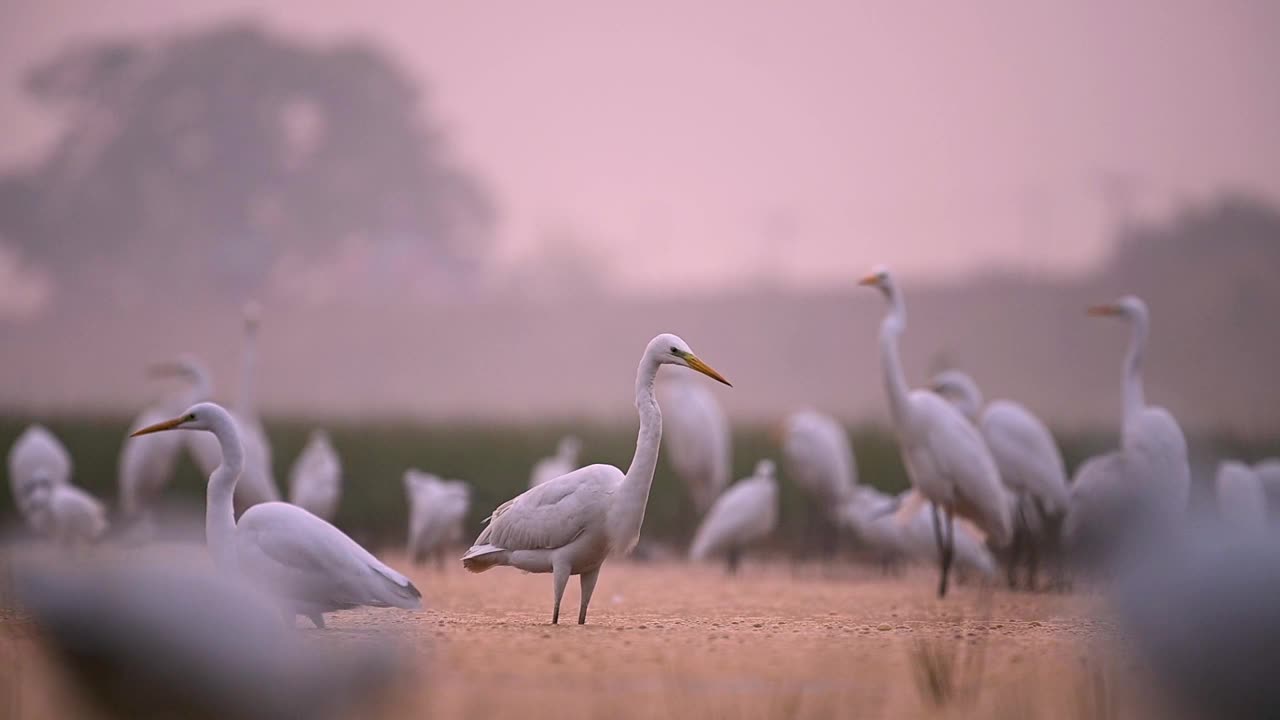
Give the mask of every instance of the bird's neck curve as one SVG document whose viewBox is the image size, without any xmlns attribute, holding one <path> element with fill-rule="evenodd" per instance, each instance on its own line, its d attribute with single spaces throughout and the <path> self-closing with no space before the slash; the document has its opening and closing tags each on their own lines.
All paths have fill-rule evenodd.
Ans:
<svg viewBox="0 0 1280 720">
<path fill-rule="evenodd" d="M 1144 313 L 1136 313 L 1131 317 L 1130 340 L 1125 360 L 1122 391 L 1123 395 L 1123 421 L 1125 425 L 1146 407 L 1142 366 L 1149 329 L 1148 316 Z"/>
<path fill-rule="evenodd" d="M 185 407 L 209 400 L 212 396 L 213 391 L 211 378 L 203 368 L 194 368 L 192 372 L 192 376 L 183 400 Z"/>
<path fill-rule="evenodd" d="M 906 312 L 904 299 L 894 286 L 887 291 L 890 309 L 881 324 L 879 337 L 884 381 L 894 422 L 900 427 L 906 422 L 909 408 L 908 397 L 909 391 L 899 355 L 900 336 L 906 329 Z"/>
<path fill-rule="evenodd" d="M 656 467 L 662 430 L 662 418 L 654 387 L 658 363 L 646 353 L 637 371 L 635 404 L 639 415 L 639 429 L 636 449 L 630 466 L 610 508 L 609 517 L 611 547 L 617 552 L 626 553 L 634 547 L 638 540 Z"/>
<path fill-rule="evenodd" d="M 206 524 L 206 542 L 216 565 L 222 570 L 233 570 L 237 567 L 234 541 L 235 523 L 233 500 L 235 486 L 243 470 L 244 460 L 243 447 L 232 417 L 224 411 L 213 418 L 210 429 L 218 441 L 221 453 L 221 462 L 211 475 L 207 489 Z"/>
</svg>

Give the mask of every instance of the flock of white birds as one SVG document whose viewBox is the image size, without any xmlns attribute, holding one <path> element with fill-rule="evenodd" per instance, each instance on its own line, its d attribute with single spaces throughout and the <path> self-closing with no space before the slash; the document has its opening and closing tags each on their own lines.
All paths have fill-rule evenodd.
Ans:
<svg viewBox="0 0 1280 720">
<path fill-rule="evenodd" d="M 783 474 L 812 501 L 814 523 L 854 537 L 866 553 L 890 567 L 907 561 L 939 565 L 938 595 L 945 596 L 952 571 L 994 577 L 1001 557 L 1013 585 L 1023 565 L 1032 588 L 1040 552 L 1105 553 L 1134 529 L 1172 523 L 1187 512 L 1190 477 L 1186 440 L 1171 412 L 1146 403 L 1141 370 L 1150 321 L 1143 301 L 1128 296 L 1088 312 L 1128 322 L 1132 338 L 1123 365 L 1121 435 L 1118 449 L 1085 462 L 1070 479 L 1057 444 L 1045 424 L 1021 404 L 1005 399 L 985 403 L 977 383 L 960 370 L 941 372 L 924 389 L 910 387 L 899 356 L 899 342 L 908 327 L 905 300 L 890 271 L 880 267 L 860 282 L 881 292 L 889 307 L 878 332 L 884 388 L 911 488 L 895 497 L 860 481 L 854 450 L 841 423 L 813 409 L 796 412 L 784 421 L 781 442 Z M 185 449 L 209 477 L 205 522 L 207 546 L 216 566 L 270 592 L 291 625 L 300 614 L 321 628 L 327 612 L 360 606 L 417 608 L 421 594 L 405 576 L 384 564 L 330 522 L 342 498 L 342 464 L 325 431 L 315 430 L 289 473 L 288 502 L 282 501 L 272 471 L 271 448 L 254 406 L 253 386 L 257 309 L 246 307 L 239 398 L 231 410 L 210 402 L 212 382 L 202 363 L 188 355 L 151 369 L 154 375 L 181 380 L 182 390 L 145 410 L 136 420 L 119 458 L 119 514 L 123 539 L 146 543 L 155 533 L 152 515 Z M 578 466 L 582 443 L 575 435 L 563 438 L 555 454 L 534 464 L 526 491 L 496 508 L 461 562 L 472 573 L 503 565 L 554 576 L 553 623 L 558 623 L 562 596 L 571 575 L 580 576 L 582 624 L 605 559 L 627 553 L 638 543 L 663 437 L 668 459 L 701 519 L 688 554 L 692 561 L 721 557 L 736 572 L 744 551 L 773 533 L 780 515 L 777 470 L 772 459 L 759 458 L 752 476 L 731 484 L 732 441 L 729 423 L 709 385 L 685 374 L 663 384 L 667 426 L 654 385 L 661 365 L 678 366 L 730 384 L 675 335 L 661 334 L 648 343 L 640 359 L 634 388 L 640 427 L 634 457 L 626 470 L 607 465 Z M 72 459 L 63 444 L 42 426 L 31 426 L 9 450 L 9 474 L 16 507 L 31 530 L 66 546 L 94 542 L 107 530 L 107 513 L 100 502 L 72 483 Z M 468 484 L 409 468 L 403 479 L 410 514 L 406 554 L 414 564 L 433 557 L 439 565 L 462 538 L 472 495 Z M 1280 459 L 1253 466 L 1224 460 L 1215 481 L 1220 515 L 1235 526 L 1264 526 L 1268 498 L 1280 493 Z"/>
</svg>

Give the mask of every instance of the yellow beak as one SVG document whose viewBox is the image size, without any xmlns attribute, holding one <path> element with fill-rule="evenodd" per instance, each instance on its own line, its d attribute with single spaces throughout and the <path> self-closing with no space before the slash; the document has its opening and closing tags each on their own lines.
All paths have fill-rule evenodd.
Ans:
<svg viewBox="0 0 1280 720">
<path fill-rule="evenodd" d="M 711 367 L 695 356 L 690 354 L 683 357 L 690 368 L 702 373 L 713 379 L 726 385 L 732 387 L 732 384 Z"/>
<path fill-rule="evenodd" d="M 1091 316 L 1114 316 L 1122 314 L 1119 306 L 1110 304 L 1098 305 L 1087 307 L 1087 314 Z"/>
<path fill-rule="evenodd" d="M 138 430 L 132 433 L 129 437 L 135 437 L 176 428 L 186 421 L 188 417 L 184 416 L 151 425 Z"/>
<path fill-rule="evenodd" d="M 861 286 L 878 286 L 880 283 L 880 277 L 876 274 L 872 274 L 864 277 L 857 283 Z"/>
</svg>

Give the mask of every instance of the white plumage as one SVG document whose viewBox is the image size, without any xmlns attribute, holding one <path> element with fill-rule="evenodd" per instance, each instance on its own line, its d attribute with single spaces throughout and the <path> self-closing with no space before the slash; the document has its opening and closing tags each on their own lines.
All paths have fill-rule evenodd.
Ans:
<svg viewBox="0 0 1280 720">
<path fill-rule="evenodd" d="M 88 492 L 70 483 L 48 483 L 36 489 L 34 501 L 35 511 L 43 517 L 38 524 L 48 536 L 60 545 L 67 546 L 92 543 L 98 540 L 109 528 L 104 505 Z"/>
<path fill-rule="evenodd" d="M 838 515 L 842 524 L 853 531 L 861 543 L 886 563 L 900 561 L 937 563 L 941 560 L 934 531 L 932 506 L 915 489 L 906 491 L 895 497 L 870 487 L 860 485 L 851 499 L 839 508 Z M 976 573 L 984 577 L 992 577 L 995 573 L 995 558 L 985 545 L 983 532 L 962 517 L 955 522 L 954 561 L 957 570 Z"/>
<path fill-rule="evenodd" d="M 715 396 L 705 384 L 697 382 L 695 378 L 675 376 L 665 383 L 663 388 L 664 420 L 664 440 L 667 445 L 667 459 L 676 474 L 684 482 L 698 514 L 704 514 L 730 481 L 732 452 L 730 426 Z"/>
<path fill-rule="evenodd" d="M 570 435 L 564 437 L 559 441 L 555 455 L 541 459 L 534 465 L 530 476 L 529 487 L 534 487 L 554 478 L 571 472 L 579 467 L 578 460 L 581 449 L 581 442 L 576 436 Z"/>
<path fill-rule="evenodd" d="M 691 546 L 689 556 L 691 560 L 700 561 L 717 554 L 726 554 L 730 573 L 736 571 L 739 556 L 744 548 L 770 535 L 776 527 L 778 518 L 778 491 L 774 463 L 768 459 L 757 462 L 754 474 L 727 488 L 714 503 L 701 522 Z"/>
<path fill-rule="evenodd" d="M 1226 527 L 1247 532 L 1261 531 L 1268 526 L 1268 509 L 1266 495 L 1255 471 L 1246 464 L 1236 461 L 1222 461 L 1218 467 L 1215 480 L 1217 502 L 1220 517 Z"/>
<path fill-rule="evenodd" d="M 443 565 L 443 552 L 447 547 L 462 540 L 462 525 L 470 508 L 470 488 L 466 483 L 459 481 L 447 481 L 428 473 L 410 469 L 405 472 L 403 480 L 409 503 L 409 520 L 407 554 L 415 564 L 421 562 L 426 556 L 435 555 L 438 564 Z"/>
<path fill-rule="evenodd" d="M 813 410 L 806 410 L 791 414 L 784 423 L 783 452 L 788 477 L 822 506 L 834 510 L 850 498 L 857 484 L 857 470 L 854 454 L 843 426 L 834 418 Z"/>
<path fill-rule="evenodd" d="M 65 485 L 70 483 L 73 467 L 71 456 L 60 440 L 46 428 L 34 423 L 23 431 L 11 447 L 7 459 L 10 487 L 16 507 L 27 525 L 35 531 L 43 533 L 49 529 L 44 525 L 48 517 L 43 511 L 50 496 L 40 494 L 40 488 L 50 485 Z"/>
<path fill-rule="evenodd" d="M 406 577 L 385 565 L 330 523 L 297 506 L 280 502 L 260 503 L 246 510 L 237 523 L 233 509 L 234 489 L 244 467 L 244 454 L 237 423 L 227 411 L 213 403 L 198 403 L 179 417 L 138 431 L 135 436 L 171 429 L 207 430 L 217 439 L 223 460 L 211 475 L 207 494 L 206 535 L 209 548 L 219 568 L 241 572 L 259 587 L 273 594 L 290 617 L 296 614 L 308 616 L 318 627 L 324 627 L 323 613 L 360 606 L 420 608 L 420 593 Z"/>
<path fill-rule="evenodd" d="M 1144 301 L 1127 295 L 1114 303 L 1090 308 L 1091 315 L 1120 317 L 1129 323 L 1131 336 L 1125 361 L 1122 388 L 1123 406 L 1120 450 L 1089 461 L 1077 471 L 1077 480 L 1071 488 L 1070 507 L 1063 529 L 1064 536 L 1071 545 L 1086 547 L 1095 540 L 1103 544 L 1090 549 L 1106 552 L 1123 536 L 1135 531 L 1167 526 L 1185 514 L 1190 490 L 1190 474 L 1185 437 L 1171 413 L 1164 408 L 1146 404 L 1142 375 L 1142 363 L 1149 328 L 1149 314 Z"/>
<path fill-rule="evenodd" d="M 325 431 L 317 429 L 312 432 L 307 443 L 295 461 L 289 475 L 290 502 L 309 511 L 319 517 L 330 521 L 335 516 L 342 492 L 342 470 L 340 460 Z"/>
<path fill-rule="evenodd" d="M 899 338 L 906 328 L 906 303 L 887 269 L 881 268 L 862 280 L 862 284 L 878 288 L 890 303 L 890 310 L 881 324 L 880 337 L 882 367 L 891 411 L 905 466 L 913 486 L 927 499 L 941 510 L 946 526 L 951 526 L 954 513 L 969 518 L 1000 548 L 1008 543 L 1013 535 L 1012 503 L 1001 482 L 996 464 L 980 433 L 959 411 L 933 392 L 909 389 L 899 358 L 898 349 Z M 949 566 L 953 557 L 954 531 L 943 527 L 937 536 L 942 539 L 939 596 L 945 595 Z"/>
<path fill-rule="evenodd" d="M 653 387 L 660 364 L 673 364 L 691 368 L 727 384 L 722 377 L 694 355 L 685 342 L 676 336 L 663 333 L 648 343 L 637 369 L 635 395 L 640 424 L 635 455 L 627 473 L 608 465 L 591 465 L 541 484 L 499 506 L 489 517 L 488 524 L 462 559 L 465 568 L 478 573 L 499 565 L 510 565 L 529 572 L 553 573 L 555 601 L 552 624 L 558 623 L 561 598 L 570 575 L 580 575 L 582 588 L 579 623 L 585 623 L 586 613 L 602 563 L 612 554 L 626 554 L 638 541 L 657 460 L 662 431 L 662 416 Z"/>
</svg>

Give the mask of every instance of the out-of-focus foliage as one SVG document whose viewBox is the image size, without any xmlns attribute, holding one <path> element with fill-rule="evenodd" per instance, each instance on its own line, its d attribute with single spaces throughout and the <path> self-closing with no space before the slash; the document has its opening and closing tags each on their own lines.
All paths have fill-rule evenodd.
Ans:
<svg viewBox="0 0 1280 720">
<path fill-rule="evenodd" d="M 420 260 L 418 280 L 426 271 L 462 282 L 476 274 L 490 246 L 494 212 L 488 193 L 452 160 L 448 143 L 413 79 L 378 47 L 359 41 L 325 45 L 304 44 L 249 24 L 236 23 L 158 40 L 105 41 L 71 48 L 27 73 L 26 89 L 33 98 L 63 116 L 66 131 L 38 165 L 0 177 L 0 235 L 55 273 L 63 290 L 120 295 L 131 287 L 236 297 L 261 291 L 273 272 L 354 253 L 391 267 L 405 260 Z"/>
</svg>

